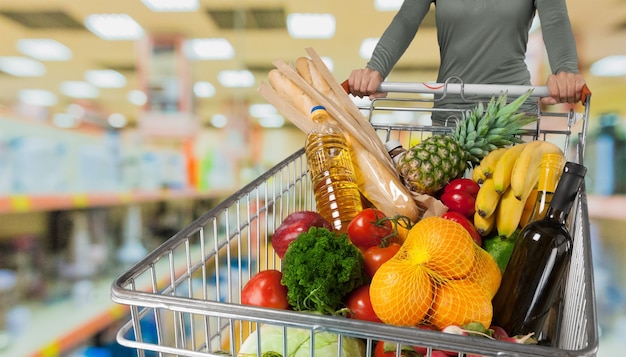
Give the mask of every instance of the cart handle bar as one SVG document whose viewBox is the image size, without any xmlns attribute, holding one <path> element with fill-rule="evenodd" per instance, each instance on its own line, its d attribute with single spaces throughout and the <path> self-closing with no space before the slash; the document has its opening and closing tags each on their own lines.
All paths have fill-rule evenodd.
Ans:
<svg viewBox="0 0 626 357">
<path fill-rule="evenodd" d="M 499 93 L 506 92 L 510 95 L 515 96 L 520 96 L 532 89 L 531 97 L 547 97 L 549 94 L 547 86 L 504 85 L 488 84 L 439 83 L 433 82 L 381 82 L 379 89 L 380 92 L 394 92 L 415 93 L 438 94 L 450 93 L 451 94 L 467 94 L 481 96 L 489 96 L 498 95 Z M 591 92 L 586 84 L 582 87 L 581 100 L 585 104 Z M 346 93 L 350 93 L 348 79 L 341 84 Z"/>
</svg>

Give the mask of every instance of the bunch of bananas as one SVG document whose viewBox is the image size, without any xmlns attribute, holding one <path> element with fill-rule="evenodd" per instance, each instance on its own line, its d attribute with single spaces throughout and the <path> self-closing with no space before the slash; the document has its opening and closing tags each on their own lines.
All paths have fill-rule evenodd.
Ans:
<svg viewBox="0 0 626 357">
<path fill-rule="evenodd" d="M 472 179 L 482 185 L 477 195 L 474 219 L 474 224 L 481 235 L 488 236 L 495 228 L 499 236 L 508 238 L 513 234 L 523 220 L 523 216 L 532 208 L 533 201 L 531 196 L 535 190 L 539 177 L 540 166 L 543 155 L 547 153 L 556 153 L 564 155 L 561 149 L 556 145 L 547 141 L 539 140 L 517 144 L 509 147 L 497 149 L 488 154 L 473 171 Z"/>
</svg>

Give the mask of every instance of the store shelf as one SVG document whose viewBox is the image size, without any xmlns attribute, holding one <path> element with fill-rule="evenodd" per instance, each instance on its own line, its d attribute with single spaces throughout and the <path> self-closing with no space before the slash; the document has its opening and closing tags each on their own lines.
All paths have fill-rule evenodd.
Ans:
<svg viewBox="0 0 626 357">
<path fill-rule="evenodd" d="M 587 197 L 588 201 L 589 218 L 619 220 L 626 220 L 626 195 L 614 195 L 610 196 L 590 195 Z"/>
<path fill-rule="evenodd" d="M 220 198 L 225 197 L 232 193 L 235 189 L 221 189 L 201 191 L 191 189 L 151 191 L 115 192 L 79 194 L 59 194 L 37 195 L 18 195 L 0 196 L 0 214 L 73 209 L 92 207 L 110 206 L 121 205 L 131 203 L 145 203 L 181 199 L 201 199 Z"/>
<path fill-rule="evenodd" d="M 24 331 L 12 339 L 8 349 L 0 351 L 0 357 L 50 357 L 59 356 L 64 352 L 87 341 L 97 333 L 121 318 L 126 312 L 127 308 L 112 302 L 109 295 L 112 277 L 97 280 L 93 282 L 93 288 L 85 299 L 79 300 L 68 298 L 49 304 L 37 302 L 30 302 L 23 305 L 29 312 Z"/>
<path fill-rule="evenodd" d="M 91 280 L 91 288 L 88 292 L 66 298 L 51 304 L 45 304 L 41 302 L 29 302 L 22 305 L 29 310 L 29 317 L 23 332 L 13 339 L 8 349 L 0 351 L 0 357 L 59 357 L 89 341 L 96 334 L 124 318 L 129 310 L 128 306 L 115 303 L 111 300 L 111 284 L 117 276 L 107 276 Z M 176 266 L 176 277 L 188 270 L 184 264 L 186 255 L 185 249 L 174 252 L 174 261 L 183 262 L 183 266 Z M 171 267 L 169 259 L 161 259 L 155 263 L 155 271 L 168 272 Z M 169 274 L 164 274 L 157 282 L 157 286 L 161 289 L 169 284 Z M 137 283 L 141 286 L 145 285 L 144 290 L 150 290 L 151 281 L 139 279 Z M 190 247 L 190 255 L 200 254 L 199 246 L 195 245 Z"/>
</svg>

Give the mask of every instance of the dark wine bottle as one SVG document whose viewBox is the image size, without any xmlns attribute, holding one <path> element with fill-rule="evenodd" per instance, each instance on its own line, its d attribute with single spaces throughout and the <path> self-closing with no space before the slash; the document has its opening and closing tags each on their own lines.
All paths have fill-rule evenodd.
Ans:
<svg viewBox="0 0 626 357">
<path fill-rule="evenodd" d="M 567 161 L 545 217 L 528 224 L 523 228 L 519 235 L 502 278 L 501 286 L 493 300 L 493 324 L 500 326 L 512 336 L 534 333 L 537 338 L 558 294 L 564 276 L 568 269 L 571 258 L 573 242 L 566 225 L 567 218 L 586 173 L 586 168 L 582 165 Z"/>
</svg>

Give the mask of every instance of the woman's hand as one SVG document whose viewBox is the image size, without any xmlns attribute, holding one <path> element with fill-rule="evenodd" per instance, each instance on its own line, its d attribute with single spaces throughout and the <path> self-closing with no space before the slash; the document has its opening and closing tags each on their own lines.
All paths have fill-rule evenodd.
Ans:
<svg viewBox="0 0 626 357">
<path fill-rule="evenodd" d="M 383 80 L 382 75 L 377 71 L 367 68 L 352 71 L 348 79 L 350 93 L 355 96 L 361 98 L 367 95 L 370 99 L 386 97 L 387 93 L 377 92 L 377 90 Z"/>
<path fill-rule="evenodd" d="M 557 74 L 548 76 L 547 85 L 549 93 L 548 97 L 541 98 L 541 103 L 548 105 L 552 105 L 560 103 L 576 103 L 581 99 L 582 93 L 582 89 L 585 84 L 585 82 L 582 75 L 569 72 L 561 72 Z"/>
</svg>

